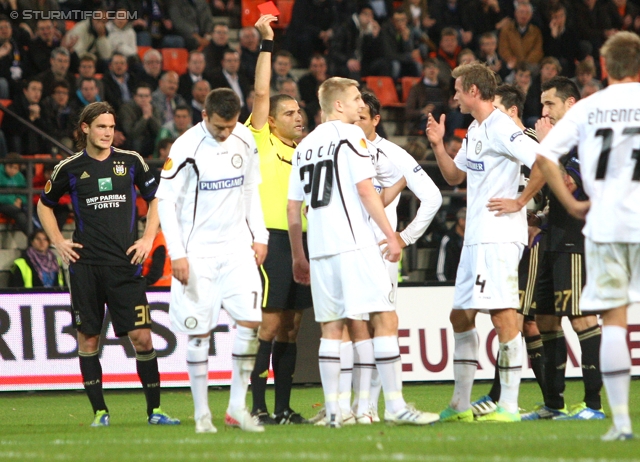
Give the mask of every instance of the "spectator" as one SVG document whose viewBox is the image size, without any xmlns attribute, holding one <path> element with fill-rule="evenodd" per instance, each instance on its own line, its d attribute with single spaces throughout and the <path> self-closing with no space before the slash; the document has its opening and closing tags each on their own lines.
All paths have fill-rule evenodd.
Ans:
<svg viewBox="0 0 640 462">
<path fill-rule="evenodd" d="M 587 46 L 591 46 L 592 52 L 588 53 L 596 59 L 599 55 L 599 49 L 603 45 L 605 40 L 616 32 L 614 24 L 614 16 L 615 12 L 611 10 L 609 2 L 594 0 L 576 0 L 574 6 L 575 22 L 578 34 L 578 38 L 582 41 L 586 42 Z"/>
<path fill-rule="evenodd" d="M 30 128 L 21 123 L 9 114 L 5 114 L 3 121 L 2 128 L 5 134 L 9 151 L 28 155 L 48 152 L 48 143 L 40 136 L 33 133 Z M 17 115 L 30 122 L 41 130 L 46 131 L 46 127 L 42 118 L 41 108 L 40 104 L 42 93 L 42 83 L 34 78 L 25 81 L 22 93 L 18 98 L 14 99 L 12 104 L 9 106 Z"/>
<path fill-rule="evenodd" d="M 37 287 L 64 287 L 66 284 L 64 278 L 64 273 L 62 265 L 62 261 L 50 248 L 50 242 L 44 230 L 38 229 L 29 236 L 29 247 L 15 260 L 11 269 L 8 285 L 10 287 L 32 288 Z"/>
<path fill-rule="evenodd" d="M 203 51 L 205 55 L 206 69 L 205 71 L 207 75 L 212 75 L 221 69 L 222 65 L 221 63 L 225 51 L 232 49 L 229 44 L 229 30 L 227 24 L 214 24 L 211 40 Z"/>
<path fill-rule="evenodd" d="M 450 88 L 452 88 L 451 81 L 451 72 L 458 65 L 457 63 L 458 55 L 462 49 L 459 44 L 458 39 L 458 35 L 455 29 L 449 27 L 442 29 L 441 37 L 438 49 L 434 56 L 437 60 L 440 70 L 439 79 Z"/>
<path fill-rule="evenodd" d="M 227 17 L 230 27 L 235 28 L 239 28 L 242 0 L 211 0 L 211 10 L 214 17 Z"/>
<path fill-rule="evenodd" d="M 407 76 L 420 76 L 420 66 L 417 61 L 421 59 L 417 41 L 415 42 L 408 24 L 408 20 L 407 13 L 402 9 L 397 9 L 393 14 L 392 19 L 382 26 L 381 35 L 385 57 L 391 64 L 391 74 L 394 79 Z"/>
<path fill-rule="evenodd" d="M 154 92 L 159 87 L 159 81 L 162 74 L 162 55 L 158 50 L 150 49 L 145 52 L 143 59 L 143 71 L 138 77 L 138 81 L 143 81 L 148 83 Z"/>
<path fill-rule="evenodd" d="M 191 109 L 185 105 L 180 105 L 175 110 L 174 119 L 171 121 L 164 124 L 158 134 L 156 141 L 156 157 L 158 157 L 158 149 L 160 141 L 167 138 L 176 139 L 193 126 L 192 122 Z"/>
<path fill-rule="evenodd" d="M 514 76 L 513 83 L 521 89 L 525 95 L 527 94 L 531 85 L 532 74 L 530 66 L 525 62 L 521 62 L 516 66 Z"/>
<path fill-rule="evenodd" d="M 249 93 L 252 84 L 242 74 L 238 73 L 240 65 L 240 61 L 239 52 L 232 50 L 226 50 L 223 56 L 222 65 L 222 69 L 213 76 L 211 80 L 211 85 L 214 89 L 223 87 L 230 88 L 238 95 L 242 106 L 239 119 L 242 124 L 249 115 L 248 108 L 246 102 L 246 97 Z"/>
<path fill-rule="evenodd" d="M 24 72 L 25 46 L 17 38 L 13 36 L 13 30 L 9 17 L 0 15 L 0 99 L 9 99 L 18 93 L 20 87 L 19 83 L 23 76 Z"/>
<path fill-rule="evenodd" d="M 174 32 L 183 38 L 185 44 L 180 47 L 185 47 L 189 50 L 208 46 L 214 26 L 211 11 L 205 0 L 172 0 L 166 3 L 167 13 L 172 22 Z"/>
<path fill-rule="evenodd" d="M 329 63 L 331 75 L 351 78 L 357 80 L 369 75 L 380 75 L 391 76 L 391 68 L 384 58 L 379 24 L 373 18 L 373 11 L 371 7 L 366 5 L 360 5 L 357 14 L 353 14 L 351 18 L 339 26 L 335 31 L 329 47 Z"/>
<path fill-rule="evenodd" d="M 206 66 L 204 53 L 195 50 L 190 52 L 187 67 L 187 71 L 179 77 L 179 82 L 178 93 L 183 97 L 185 101 L 190 101 L 192 97 L 192 88 L 195 83 L 204 80 L 208 80 L 204 73 Z"/>
<path fill-rule="evenodd" d="M 255 27 L 245 27 L 240 30 L 239 36 L 241 60 L 240 71 L 249 81 L 253 81 L 255 76 L 255 70 L 257 61 L 260 51 L 260 37 L 259 33 Z"/>
<path fill-rule="evenodd" d="M 509 21 L 501 10 L 498 0 L 470 0 L 464 5 L 462 13 L 462 23 L 464 30 L 472 34 L 472 41 L 466 45 L 471 46 L 476 50 L 479 44 L 479 39 L 484 33 L 491 32 L 498 30 L 505 26 Z"/>
<path fill-rule="evenodd" d="M 20 27 L 26 29 L 33 38 L 34 32 L 37 28 L 37 23 L 38 17 L 45 17 L 50 18 L 54 17 L 50 12 L 60 12 L 60 7 L 57 0 L 18 0 L 18 9 L 21 11 L 29 10 L 42 11 L 41 16 L 37 16 L 33 14 L 28 19 L 23 16 L 21 18 Z M 56 24 L 51 23 L 56 28 L 55 33 L 58 40 L 61 38 L 65 28 L 63 20 L 58 20 Z"/>
<path fill-rule="evenodd" d="M 175 71 L 167 71 L 160 79 L 158 89 L 152 93 L 152 103 L 160 112 L 162 116 L 161 120 L 163 124 L 172 121 L 174 116 L 174 112 L 177 106 L 182 105 L 186 105 L 186 101 L 177 93 L 179 77 Z"/>
<path fill-rule="evenodd" d="M 553 57 L 545 57 L 540 63 L 540 73 L 532 79 L 531 84 L 527 93 L 521 120 L 526 127 L 533 128 L 537 120 L 541 117 L 542 111 L 542 105 L 540 96 L 542 92 L 541 88 L 543 84 L 561 73 L 562 68 L 558 60 Z"/>
<path fill-rule="evenodd" d="M 202 80 L 195 83 L 192 89 L 191 96 L 192 121 L 194 125 L 201 122 L 203 120 L 202 111 L 205 109 L 204 104 L 206 97 L 211 90 L 211 86 L 207 80 Z"/>
<path fill-rule="evenodd" d="M 36 77 L 43 85 L 42 98 L 52 95 L 53 85 L 56 80 L 63 80 L 67 81 L 71 90 L 75 92 L 75 77 L 69 72 L 70 60 L 70 53 L 66 48 L 58 47 L 53 50 L 49 59 L 50 67 L 49 69 L 37 75 Z"/>
<path fill-rule="evenodd" d="M 296 80 L 290 72 L 293 66 L 292 60 L 293 56 L 287 50 L 281 50 L 273 54 L 272 76 L 271 81 L 271 87 L 272 93 L 277 92 L 279 83 L 285 80 L 291 79 L 295 81 Z"/>
<path fill-rule="evenodd" d="M 308 73 L 301 77 L 298 83 L 298 87 L 300 94 L 300 105 L 303 106 L 309 120 L 312 121 L 315 115 L 320 108 L 317 92 L 321 84 L 328 78 L 327 69 L 327 63 L 325 57 L 318 53 L 311 57 Z M 315 126 L 315 124 L 309 128 L 312 130 Z"/>
<path fill-rule="evenodd" d="M 462 23 L 462 4 L 457 0 L 434 0 L 431 10 L 436 24 L 430 30 L 430 36 L 433 41 L 437 42 L 441 39 L 444 28 L 453 28 L 456 33 L 460 31 L 461 40 L 463 44 L 469 43 L 472 39 L 472 32 L 463 30 Z"/>
<path fill-rule="evenodd" d="M 427 58 L 424 62 L 423 67 L 423 78 L 410 89 L 405 106 L 405 117 L 410 126 L 409 130 L 410 134 L 424 134 L 428 115 L 430 112 L 438 121 L 442 114 L 446 113 L 448 98 L 448 94 L 443 84 L 438 80 L 439 68 L 435 59 L 431 58 Z"/>
<path fill-rule="evenodd" d="M 96 14 L 87 19 L 78 22 L 67 34 L 69 40 L 74 40 L 75 44 L 72 49 L 78 56 L 88 52 L 93 53 L 97 58 L 97 71 L 104 72 L 113 52 L 111 44 L 108 38 L 106 11 L 102 11 L 102 15 Z"/>
<path fill-rule="evenodd" d="M 50 58 L 53 51 L 57 47 L 62 46 L 70 51 L 72 60 L 70 67 L 73 70 L 77 66 L 72 62 L 78 57 L 72 50 L 77 40 L 75 37 L 67 35 L 61 42 L 56 36 L 56 30 L 51 20 L 47 19 L 38 19 L 36 25 L 35 39 L 30 42 L 26 56 L 26 77 L 34 76 L 49 69 L 50 65 Z"/>
<path fill-rule="evenodd" d="M 117 112 L 123 103 L 127 102 L 132 100 L 133 95 L 136 84 L 134 77 L 128 71 L 128 64 L 126 56 L 119 52 L 115 52 L 112 57 L 109 66 L 108 72 L 104 75 L 102 80 L 104 87 L 105 100 L 110 103 Z"/>
<path fill-rule="evenodd" d="M 531 23 L 533 12 L 533 6 L 529 3 L 519 3 L 515 11 L 515 21 L 512 21 L 501 29 L 499 39 L 499 51 L 500 55 L 507 63 L 508 69 L 513 69 L 519 61 L 524 61 L 533 66 L 537 66 L 543 56 L 543 41 L 542 34 L 539 28 Z"/>
<path fill-rule="evenodd" d="M 170 138 L 163 138 L 158 145 L 158 158 L 165 162 L 169 155 L 172 146 L 176 139 Z"/>
<path fill-rule="evenodd" d="M 161 48 L 184 47 L 184 41 L 182 37 L 174 34 L 172 21 L 167 16 L 163 1 L 155 0 L 125 0 L 124 3 L 129 12 L 135 13 L 137 18 L 131 23 L 136 34 L 136 41 L 138 46 L 151 46 L 155 48 Z"/>
<path fill-rule="evenodd" d="M 78 70 L 78 75 L 75 79 L 75 85 L 73 86 L 74 92 L 79 84 L 82 78 L 95 78 L 97 83 L 100 97 L 104 100 L 104 86 L 102 80 L 96 78 L 96 69 L 97 59 L 95 55 L 91 53 L 86 53 L 80 56 Z"/>
<path fill-rule="evenodd" d="M 107 23 L 106 27 L 108 34 L 108 40 L 111 46 L 113 53 L 119 53 L 128 58 L 133 56 L 137 56 L 137 45 L 136 34 L 132 25 L 127 18 L 128 12 L 125 8 L 119 8 L 116 12 L 115 19 Z"/>
<path fill-rule="evenodd" d="M 480 48 L 479 60 L 489 66 L 489 67 L 502 81 L 508 76 L 510 72 L 504 60 L 500 56 L 497 51 L 498 41 L 496 35 L 492 32 L 487 32 L 481 35 L 479 42 Z"/>
<path fill-rule="evenodd" d="M 297 83 L 292 79 L 285 79 L 287 80 L 280 81 L 278 85 L 278 89 L 277 94 L 289 96 L 297 101 L 300 101 L 300 96 Z"/>
<path fill-rule="evenodd" d="M 589 60 L 584 60 L 577 65 L 576 70 L 576 76 L 571 79 L 577 86 L 580 92 L 582 93 L 583 88 L 587 85 L 595 86 L 598 90 L 602 89 L 602 83 L 595 78 L 596 69 L 593 63 Z"/>
<path fill-rule="evenodd" d="M 565 6 L 561 4 L 551 11 L 551 19 L 544 33 L 544 51 L 546 56 L 552 56 L 558 59 L 563 70 L 565 76 L 573 76 L 575 72 L 575 62 L 584 58 L 586 55 L 591 53 L 590 46 L 582 46 L 575 28 L 567 23 L 567 11 Z"/>
<path fill-rule="evenodd" d="M 622 30 L 635 32 L 636 34 L 640 34 L 640 5 L 628 2 L 627 0 L 612 0 L 613 6 L 615 10 L 614 19 L 614 23 L 618 29 Z"/>
<path fill-rule="evenodd" d="M 133 100 L 123 104 L 118 113 L 118 122 L 121 124 L 124 135 L 130 142 L 131 149 L 138 152 L 144 157 L 150 157 L 154 154 L 155 141 L 162 125 L 162 114 L 160 110 L 152 105 L 151 98 L 151 88 L 149 84 L 145 82 L 141 82 L 137 86 L 134 92 Z"/>
<path fill-rule="evenodd" d="M 452 227 L 443 237 L 440 243 L 436 269 L 437 279 L 442 282 L 447 281 L 455 281 L 458 266 L 463 245 L 466 222 L 466 207 L 462 207 L 456 214 L 456 222 Z"/>
<path fill-rule="evenodd" d="M 403 6 L 409 19 L 409 26 L 411 29 L 415 41 L 420 44 L 421 55 L 425 57 L 428 56 L 430 39 L 429 38 L 429 30 L 435 26 L 436 21 L 430 16 L 426 0 L 403 0 Z"/>
<path fill-rule="evenodd" d="M 459 67 L 461 65 L 470 64 L 477 61 L 476 55 L 475 54 L 471 49 L 467 48 L 463 49 L 458 55 L 458 59 L 457 59 Z"/>
<path fill-rule="evenodd" d="M 368 4 L 373 11 L 374 19 L 377 23 L 381 25 L 391 18 L 393 13 L 393 0 L 365 0 L 365 4 Z"/>
<path fill-rule="evenodd" d="M 598 84 L 594 83 L 598 81 L 593 81 L 588 82 L 583 86 L 581 91 L 580 94 L 581 98 L 583 99 L 595 93 L 601 89 L 601 86 L 597 85 Z"/>
<path fill-rule="evenodd" d="M 56 80 L 53 85 L 53 90 L 51 95 L 43 99 L 42 104 L 42 113 L 43 125 L 46 127 L 45 131 L 70 149 L 74 149 L 74 142 L 73 144 L 75 125 L 78 115 L 70 104 L 70 96 L 71 90 L 66 80 Z"/>
<path fill-rule="evenodd" d="M 27 198 L 25 194 L 11 193 L 5 193 L 3 191 L 0 195 L 0 213 L 14 220 L 18 229 L 28 236 L 29 235 L 28 224 L 28 218 L 24 208 L 26 204 Z M 2 169 L 0 169 L 0 190 L 3 188 L 27 188 L 27 183 L 25 177 L 20 171 L 21 164 L 17 163 L 9 163 L 4 164 Z M 14 153 L 7 154 L 6 160 L 11 161 L 17 161 L 21 159 L 21 155 Z"/>
<path fill-rule="evenodd" d="M 75 96 L 72 100 L 71 105 L 76 113 L 80 114 L 87 105 L 92 103 L 102 101 L 98 93 L 97 82 L 95 78 L 84 78 L 80 80 L 79 88 L 75 91 Z"/>
</svg>

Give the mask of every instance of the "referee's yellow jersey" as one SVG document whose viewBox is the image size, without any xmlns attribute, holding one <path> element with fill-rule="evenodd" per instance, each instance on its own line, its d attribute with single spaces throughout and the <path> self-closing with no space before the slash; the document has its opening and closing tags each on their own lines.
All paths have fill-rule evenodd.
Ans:
<svg viewBox="0 0 640 462">
<path fill-rule="evenodd" d="M 262 182 L 259 186 L 260 198 L 266 227 L 269 229 L 288 230 L 287 210 L 289 178 L 291 170 L 291 161 L 295 148 L 288 146 L 270 132 L 269 123 L 265 124 L 260 130 L 256 130 L 251 124 L 251 115 L 245 124 L 250 130 L 254 137 L 260 158 L 260 169 Z M 307 221 L 303 214 L 302 219 L 302 229 L 305 233 L 307 229 Z"/>
</svg>

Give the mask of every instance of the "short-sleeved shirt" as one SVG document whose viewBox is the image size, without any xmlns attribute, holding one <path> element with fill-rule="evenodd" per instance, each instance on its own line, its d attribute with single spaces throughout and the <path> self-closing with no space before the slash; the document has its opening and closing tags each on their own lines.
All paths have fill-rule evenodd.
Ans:
<svg viewBox="0 0 640 462">
<path fill-rule="evenodd" d="M 640 83 L 624 83 L 612 85 L 575 104 L 554 127 L 540 145 L 539 154 L 556 162 L 572 148 L 577 145 L 584 189 L 591 202 L 583 234 L 595 243 L 640 243 L 640 159 L 637 153 L 640 147 Z"/>
<path fill-rule="evenodd" d="M 470 126 L 461 148 L 454 160 L 458 169 L 467 173 L 467 211 L 465 235 L 465 245 L 487 243 L 514 242 L 527 243 L 527 229 L 526 212 L 524 208 L 518 212 L 498 216 L 487 208 L 488 201 L 492 198 L 517 199 L 520 180 L 521 164 L 529 167 L 533 165 L 538 144 L 525 134 L 507 115 L 496 109 L 480 125 L 475 119 Z"/>
<path fill-rule="evenodd" d="M 330 121 L 320 125 L 298 145 L 292 159 L 292 167 L 289 186 L 289 199 L 297 201 L 306 201 L 309 207 L 307 216 L 308 222 L 307 236 L 310 258 L 315 258 L 334 255 L 377 244 L 369 220 L 369 216 L 360 199 L 357 189 L 357 183 L 373 178 L 376 174 L 372 157 L 368 149 L 364 133 L 360 127 L 338 121 Z"/>
<path fill-rule="evenodd" d="M 130 258 L 125 253 L 137 238 L 136 186 L 146 201 L 153 200 L 158 185 L 148 166 L 140 155 L 133 151 L 127 151 L 112 147 L 110 155 L 102 161 L 90 157 L 85 150 L 81 151 L 57 164 L 41 196 L 42 203 L 49 207 L 54 207 L 65 193 L 69 192 L 74 211 L 76 227 L 72 241 L 82 244 L 83 248 L 75 249 L 79 256 L 78 264 L 106 265 L 130 265 Z"/>
<path fill-rule="evenodd" d="M 271 229 L 288 230 L 287 211 L 288 188 L 291 169 L 291 159 L 295 148 L 284 143 L 276 136 L 271 133 L 269 124 L 265 123 L 261 129 L 254 128 L 249 117 L 245 124 L 249 129 L 254 137 L 260 158 L 260 169 L 262 180 L 259 189 L 266 227 Z M 306 217 L 302 216 L 302 230 L 306 231 Z"/>
</svg>

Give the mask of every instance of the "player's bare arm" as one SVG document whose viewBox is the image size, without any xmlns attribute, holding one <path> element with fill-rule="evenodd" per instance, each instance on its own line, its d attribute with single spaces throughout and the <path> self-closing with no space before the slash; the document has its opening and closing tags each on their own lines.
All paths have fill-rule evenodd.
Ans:
<svg viewBox="0 0 640 462">
<path fill-rule="evenodd" d="M 453 160 L 446 152 L 443 141 L 445 132 L 445 123 L 446 117 L 443 113 L 440 118 L 440 122 L 436 121 L 432 114 L 429 113 L 426 134 L 428 139 L 434 152 L 438 166 L 448 184 L 453 186 L 461 184 L 466 179 L 466 173 L 458 169 Z"/>
<path fill-rule="evenodd" d="M 159 226 L 158 203 L 158 199 L 154 198 L 149 204 L 145 229 L 143 236 L 134 243 L 127 251 L 127 255 L 132 254 L 131 264 L 141 264 L 148 257 L 152 247 L 153 247 L 153 242 L 158 231 Z"/>
<path fill-rule="evenodd" d="M 287 209 L 289 238 L 290 240 L 292 255 L 292 266 L 294 279 L 298 284 L 310 285 L 310 272 L 309 263 L 304 252 L 302 237 L 302 224 L 301 213 L 302 201 L 288 200 Z"/>
<path fill-rule="evenodd" d="M 590 201 L 577 201 L 567 187 L 562 174 L 556 163 L 540 155 L 538 155 L 534 166 L 538 166 L 546 179 L 551 189 L 557 198 L 571 215 L 579 219 L 584 220 L 590 207 Z"/>
<path fill-rule="evenodd" d="M 256 64 L 254 88 L 255 93 L 254 104 L 251 117 L 251 124 L 255 130 L 260 130 L 268 122 L 270 91 L 271 67 L 272 52 L 261 51 L 259 54 Z M 271 26 L 272 22 L 277 21 L 277 17 L 270 15 L 262 15 L 257 21 L 255 25 L 259 32 L 262 40 L 273 40 L 274 36 L 274 32 Z"/>
<path fill-rule="evenodd" d="M 377 225 L 387 238 L 387 245 L 383 252 L 386 259 L 391 262 L 395 262 L 399 261 L 401 253 L 401 248 L 396 237 L 396 233 L 391 226 L 386 216 L 382 202 L 370 179 L 365 179 L 356 184 L 359 196 L 366 210 Z"/>
<path fill-rule="evenodd" d="M 386 207 L 393 202 L 398 195 L 404 190 L 407 185 L 405 177 L 403 177 L 393 185 L 387 188 L 383 188 L 380 194 L 381 199 L 384 207 Z"/>
<path fill-rule="evenodd" d="M 37 213 L 44 230 L 51 241 L 51 245 L 55 247 L 62 260 L 67 264 L 71 262 L 75 262 L 80 258 L 74 249 L 83 247 L 80 243 L 75 243 L 70 239 L 65 239 L 58 227 L 56 219 L 53 210 L 42 203 L 42 201 L 39 201 L 37 207 Z"/>
<path fill-rule="evenodd" d="M 502 216 L 509 213 L 514 213 L 519 211 L 538 193 L 545 183 L 545 179 L 536 162 L 533 166 L 531 170 L 530 178 L 525 188 L 517 199 L 499 198 L 492 198 L 488 201 L 487 208 L 491 211 L 495 211 L 497 216 Z"/>
</svg>

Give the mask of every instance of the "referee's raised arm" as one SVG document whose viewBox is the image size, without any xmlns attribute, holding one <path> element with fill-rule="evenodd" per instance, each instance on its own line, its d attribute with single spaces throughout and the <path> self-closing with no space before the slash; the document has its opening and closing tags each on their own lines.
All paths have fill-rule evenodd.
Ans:
<svg viewBox="0 0 640 462">
<path fill-rule="evenodd" d="M 277 21 L 277 17 L 272 15 L 262 15 L 255 24 L 262 38 L 261 49 L 256 65 L 254 86 L 255 96 L 252 115 L 250 124 L 254 129 L 259 130 L 267 123 L 270 109 L 270 90 L 271 68 L 271 61 L 274 44 L 273 40 L 274 36 L 274 32 L 271 26 L 272 22 Z"/>
</svg>

